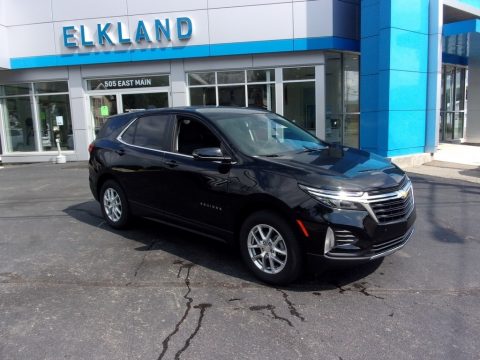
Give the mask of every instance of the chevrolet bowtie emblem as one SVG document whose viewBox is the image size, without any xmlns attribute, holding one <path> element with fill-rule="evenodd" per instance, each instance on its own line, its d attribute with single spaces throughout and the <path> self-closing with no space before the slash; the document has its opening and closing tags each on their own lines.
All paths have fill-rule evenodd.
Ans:
<svg viewBox="0 0 480 360">
<path fill-rule="evenodd" d="M 408 192 L 404 190 L 400 190 L 402 191 L 399 191 L 399 194 L 400 198 L 404 199 L 408 196 Z"/>
</svg>

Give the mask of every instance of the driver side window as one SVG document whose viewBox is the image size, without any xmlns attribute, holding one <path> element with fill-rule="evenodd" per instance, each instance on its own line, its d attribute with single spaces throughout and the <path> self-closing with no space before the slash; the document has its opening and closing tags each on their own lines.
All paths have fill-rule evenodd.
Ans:
<svg viewBox="0 0 480 360">
<path fill-rule="evenodd" d="M 176 152 L 187 155 L 192 155 L 193 151 L 200 148 L 215 147 L 220 147 L 220 141 L 207 127 L 197 120 L 185 117 L 178 117 L 177 122 L 175 142 L 175 148 Z"/>
</svg>

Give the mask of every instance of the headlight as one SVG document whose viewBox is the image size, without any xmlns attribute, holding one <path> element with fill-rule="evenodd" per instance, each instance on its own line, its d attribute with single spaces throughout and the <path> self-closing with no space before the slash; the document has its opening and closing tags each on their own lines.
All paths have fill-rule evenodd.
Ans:
<svg viewBox="0 0 480 360">
<path fill-rule="evenodd" d="M 355 192 L 340 190 L 330 190 L 314 188 L 299 184 L 299 187 L 304 191 L 313 197 L 321 203 L 326 206 L 332 208 L 355 210 L 366 210 L 360 203 L 365 192 Z"/>
</svg>

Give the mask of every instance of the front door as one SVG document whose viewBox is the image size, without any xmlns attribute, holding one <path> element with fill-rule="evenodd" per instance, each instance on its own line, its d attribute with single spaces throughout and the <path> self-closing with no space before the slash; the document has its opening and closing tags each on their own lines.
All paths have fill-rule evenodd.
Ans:
<svg viewBox="0 0 480 360">
<path fill-rule="evenodd" d="M 230 170 L 230 165 L 225 165 L 218 161 L 205 161 L 195 160 L 192 155 L 194 149 L 209 147 L 221 147 L 221 140 L 204 124 L 200 120 L 181 116 L 177 116 L 172 151 L 165 154 L 165 175 L 163 179 L 165 186 L 166 197 L 164 205 L 170 213 L 182 221 L 191 222 L 193 226 L 197 225 L 213 235 L 222 237 L 227 234 L 223 230 L 228 227 L 227 218 L 229 204 L 227 195 Z M 192 222 L 192 217 L 197 220 Z"/>
</svg>

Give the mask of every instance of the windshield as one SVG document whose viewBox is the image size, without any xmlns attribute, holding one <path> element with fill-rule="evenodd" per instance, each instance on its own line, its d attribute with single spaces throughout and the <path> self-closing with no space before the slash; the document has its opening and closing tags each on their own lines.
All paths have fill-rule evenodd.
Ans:
<svg viewBox="0 0 480 360">
<path fill-rule="evenodd" d="M 254 113 L 246 115 L 229 114 L 222 116 L 217 115 L 211 118 L 229 139 L 239 150 L 248 155 L 253 156 L 278 156 L 283 153 L 292 152 L 314 151 L 326 148 L 327 145 L 306 131 L 297 126 L 291 122 L 273 113 Z"/>
</svg>

